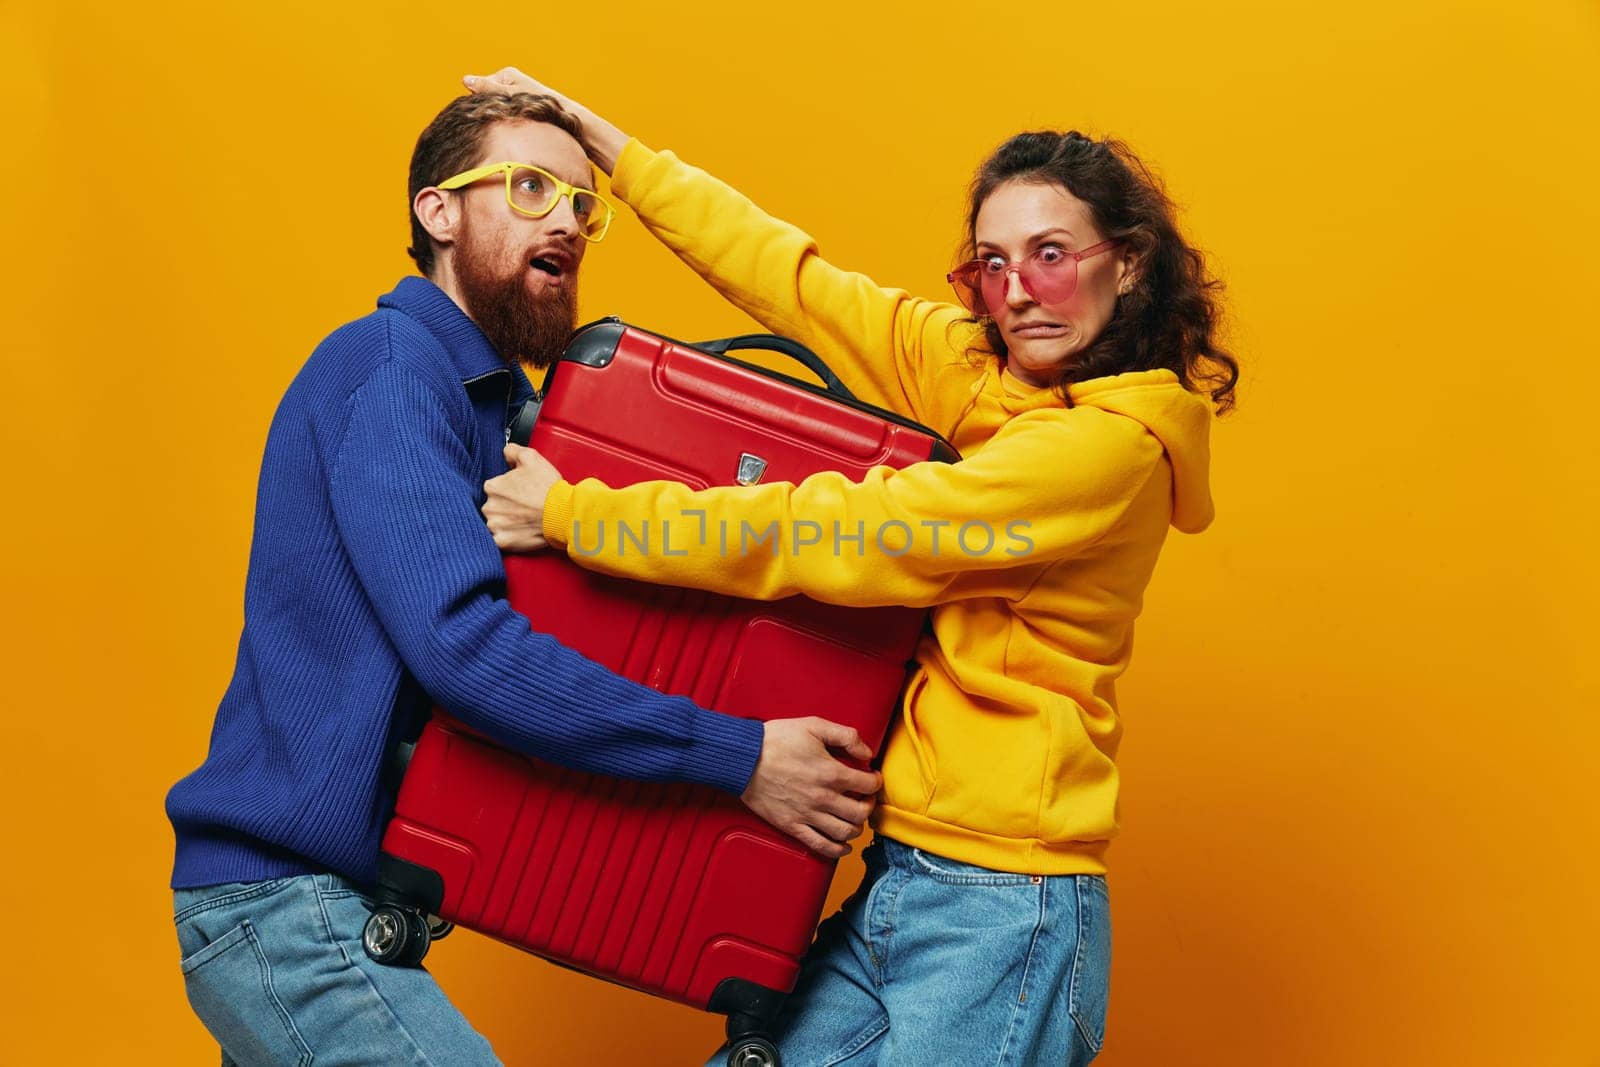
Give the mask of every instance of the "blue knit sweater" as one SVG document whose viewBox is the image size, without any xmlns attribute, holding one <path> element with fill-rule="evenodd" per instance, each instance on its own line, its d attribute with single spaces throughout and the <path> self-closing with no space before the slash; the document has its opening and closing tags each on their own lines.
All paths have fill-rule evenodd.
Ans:
<svg viewBox="0 0 1600 1067">
<path fill-rule="evenodd" d="M 334 332 L 316 349 L 290 386 L 273 419 L 263 459 L 237 664 L 216 716 L 206 761 L 169 791 L 166 808 L 176 833 L 175 889 L 330 869 L 362 883 L 374 880 L 381 831 L 394 803 L 379 777 L 395 725 L 435 700 L 463 721 L 513 747 L 585 771 L 649 780 L 682 780 L 742 793 L 754 769 L 762 739 L 761 723 L 724 716 L 622 679 L 530 627 L 505 601 L 502 559 L 479 513 L 485 480 L 504 471 L 503 442 L 516 375 L 454 301 L 429 281 L 411 276 L 379 300 L 377 311 Z"/>
</svg>

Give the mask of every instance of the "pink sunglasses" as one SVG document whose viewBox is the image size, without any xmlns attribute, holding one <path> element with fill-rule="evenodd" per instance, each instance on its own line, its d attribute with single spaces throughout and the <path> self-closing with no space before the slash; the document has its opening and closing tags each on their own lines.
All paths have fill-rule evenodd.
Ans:
<svg viewBox="0 0 1600 1067">
<path fill-rule="evenodd" d="M 1010 275 L 1016 271 L 1026 294 L 1038 304 L 1056 304 L 1066 300 L 1076 291 L 1079 262 L 1111 250 L 1123 242 L 1113 238 L 1077 252 L 1067 251 L 1055 245 L 1042 246 L 1020 261 L 1007 261 L 998 256 L 976 258 L 957 267 L 946 276 L 962 304 L 977 316 L 991 315 L 991 309 L 1005 305 Z"/>
</svg>

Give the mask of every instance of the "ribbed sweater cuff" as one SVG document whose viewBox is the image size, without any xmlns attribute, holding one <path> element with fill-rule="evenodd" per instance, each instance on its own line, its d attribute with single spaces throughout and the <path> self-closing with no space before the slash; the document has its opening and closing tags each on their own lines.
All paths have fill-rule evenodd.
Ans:
<svg viewBox="0 0 1600 1067">
<path fill-rule="evenodd" d="M 692 764 L 684 778 L 698 781 L 738 797 L 745 791 L 757 765 L 764 742 L 764 722 L 712 712 L 707 712 L 701 728 L 697 729 Z"/>
<path fill-rule="evenodd" d="M 573 514 L 573 485 L 561 479 L 549 491 L 545 501 L 542 522 L 542 533 L 548 543 L 555 548 L 565 549 L 570 540 L 570 532 Z"/>
</svg>

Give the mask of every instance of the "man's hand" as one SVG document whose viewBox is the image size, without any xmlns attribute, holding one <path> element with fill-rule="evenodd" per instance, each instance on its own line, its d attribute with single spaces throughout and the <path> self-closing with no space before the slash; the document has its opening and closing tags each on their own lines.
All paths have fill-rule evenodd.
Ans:
<svg viewBox="0 0 1600 1067">
<path fill-rule="evenodd" d="M 504 454 L 510 470 L 484 483 L 487 499 L 481 510 L 497 545 L 504 552 L 531 552 L 547 546 L 542 527 L 545 500 L 550 490 L 560 478 L 559 472 L 535 450 L 508 442 Z"/>
<path fill-rule="evenodd" d="M 859 836 L 873 807 L 882 776 L 874 772 L 856 770 L 837 760 L 830 749 L 860 760 L 870 759 L 871 751 L 855 730 L 818 717 L 767 721 L 758 764 L 741 799 L 755 814 L 824 857 L 836 859 L 851 851 L 845 842 Z"/>
</svg>

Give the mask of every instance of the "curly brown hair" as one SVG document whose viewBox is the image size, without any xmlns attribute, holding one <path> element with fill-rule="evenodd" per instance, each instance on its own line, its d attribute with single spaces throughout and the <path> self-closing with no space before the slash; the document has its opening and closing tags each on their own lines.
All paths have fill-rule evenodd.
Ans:
<svg viewBox="0 0 1600 1067">
<path fill-rule="evenodd" d="M 551 96 L 528 93 L 485 93 L 460 96 L 444 107 L 419 136 L 409 166 L 408 194 L 412 239 L 408 252 L 425 276 L 433 276 L 434 250 L 430 236 L 416 215 L 414 207 L 417 193 L 472 167 L 481 154 L 487 130 L 497 122 L 530 121 L 547 123 L 563 130 L 581 142 L 581 123 Z"/>
<path fill-rule="evenodd" d="M 1171 369 L 1190 391 L 1208 391 L 1219 412 L 1230 410 L 1239 373 L 1238 362 L 1214 341 L 1222 282 L 1208 275 L 1202 253 L 1185 242 L 1174 220 L 1175 210 L 1158 179 L 1123 142 L 1112 139 L 1095 140 L 1075 131 L 1024 132 L 1008 139 L 981 165 L 972 183 L 962 261 L 974 258 L 979 208 L 1000 185 L 1013 181 L 1048 183 L 1061 186 L 1088 205 L 1098 228 L 1107 238 L 1122 240 L 1137 262 L 1133 287 L 1120 298 L 1112 319 L 1093 342 L 1062 368 L 1052 384 L 1070 405 L 1066 390 L 1072 383 L 1132 371 Z M 1003 358 L 1007 351 L 997 324 L 990 318 L 980 318 L 988 345 Z"/>
</svg>

